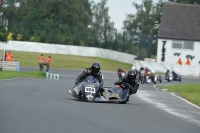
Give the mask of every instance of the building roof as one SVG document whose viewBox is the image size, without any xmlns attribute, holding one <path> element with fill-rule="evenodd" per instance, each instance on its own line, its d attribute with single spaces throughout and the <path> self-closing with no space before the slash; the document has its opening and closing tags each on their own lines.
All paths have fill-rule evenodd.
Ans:
<svg viewBox="0 0 200 133">
<path fill-rule="evenodd" d="M 200 5 L 185 4 L 169 3 L 165 3 L 163 9 L 162 18 L 161 16 L 161 21 L 159 29 L 159 33 L 158 37 L 160 38 L 171 39 L 183 40 L 200 41 Z"/>
</svg>

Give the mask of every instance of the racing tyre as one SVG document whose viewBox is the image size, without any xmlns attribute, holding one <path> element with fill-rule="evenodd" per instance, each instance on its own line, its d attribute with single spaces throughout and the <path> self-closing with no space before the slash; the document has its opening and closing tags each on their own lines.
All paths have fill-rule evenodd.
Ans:
<svg viewBox="0 0 200 133">
<path fill-rule="evenodd" d="M 162 80 L 161 76 L 158 77 L 160 84 L 162 81 Z"/>
<path fill-rule="evenodd" d="M 183 81 L 182 80 L 181 76 L 180 78 L 179 76 L 179 82 Z"/>
<path fill-rule="evenodd" d="M 119 104 L 126 104 L 127 101 L 123 101 L 125 102 L 119 102 Z"/>
</svg>

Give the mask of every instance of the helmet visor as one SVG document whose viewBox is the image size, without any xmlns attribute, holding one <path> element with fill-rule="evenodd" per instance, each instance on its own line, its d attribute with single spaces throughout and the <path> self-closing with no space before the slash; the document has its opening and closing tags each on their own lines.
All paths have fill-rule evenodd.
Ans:
<svg viewBox="0 0 200 133">
<path fill-rule="evenodd" d="M 93 70 L 94 73 L 98 73 L 100 69 L 99 67 L 94 67 Z"/>
</svg>

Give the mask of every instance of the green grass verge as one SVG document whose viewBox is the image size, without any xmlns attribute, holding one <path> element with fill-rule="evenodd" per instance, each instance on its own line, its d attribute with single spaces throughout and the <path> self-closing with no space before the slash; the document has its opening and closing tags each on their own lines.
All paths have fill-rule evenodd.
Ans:
<svg viewBox="0 0 200 133">
<path fill-rule="evenodd" d="M 156 86 L 160 89 L 168 89 L 169 92 L 176 92 L 182 97 L 195 104 L 198 106 L 200 106 L 200 84 L 181 84 L 177 85 L 170 85 L 170 86 L 168 85 Z"/>
<path fill-rule="evenodd" d="M 127 71 L 131 69 L 132 65 L 131 61 L 130 64 L 126 63 L 118 62 L 120 61 L 110 60 L 105 58 L 91 57 L 87 57 L 68 55 L 56 54 L 52 54 L 44 53 L 44 57 L 46 58 L 49 56 L 51 56 L 52 57 L 51 68 L 60 68 L 79 69 L 84 69 L 87 67 L 92 66 L 90 65 L 94 62 L 99 62 L 101 66 L 101 70 L 109 71 L 113 71 L 117 72 L 118 67 L 124 68 Z M 39 70 L 38 59 L 41 53 L 33 52 L 27 52 L 15 51 L 11 51 L 12 55 L 13 53 L 14 61 L 20 62 L 20 66 L 27 66 L 34 67 L 38 67 L 38 71 Z M 40 78 L 44 78 L 44 76 L 42 76 L 40 72 L 18 72 L 6 71 L 2 71 L 4 72 L 0 72 L 0 79 L 4 79 L 20 77 L 25 77 Z M 0 53 L 3 54 L 3 52 L 4 51 L 0 50 Z"/>
<path fill-rule="evenodd" d="M 7 79 L 20 77 L 35 78 L 45 78 L 45 77 L 42 72 L 22 72 L 8 71 L 0 71 L 0 79 Z"/>
<path fill-rule="evenodd" d="M 101 70 L 113 71 L 117 71 L 117 68 L 120 67 L 125 69 L 126 70 L 130 70 L 132 66 L 132 62 L 128 63 L 123 63 L 118 61 L 106 59 L 106 58 L 91 57 L 87 57 L 68 55 L 54 54 L 50 54 L 44 53 L 44 57 L 46 58 L 49 56 L 53 57 L 52 58 L 51 68 L 60 68 L 79 69 L 84 69 L 87 67 L 92 66 L 90 65 L 94 62 L 99 62 L 101 66 Z M 38 59 L 41 53 L 29 52 L 23 52 L 15 51 L 11 51 L 12 55 L 13 53 L 14 61 L 20 62 L 20 66 L 27 66 L 38 67 L 39 69 L 38 60 Z M 1 52 L 3 53 L 2 50 Z"/>
</svg>

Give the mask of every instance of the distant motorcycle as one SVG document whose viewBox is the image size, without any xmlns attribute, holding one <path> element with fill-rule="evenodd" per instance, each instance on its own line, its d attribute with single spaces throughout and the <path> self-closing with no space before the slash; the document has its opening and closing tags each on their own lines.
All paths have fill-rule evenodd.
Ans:
<svg viewBox="0 0 200 133">
<path fill-rule="evenodd" d="M 119 80 L 124 77 L 125 77 L 126 73 L 124 69 L 118 68 L 117 75 L 118 73 Z"/>
<path fill-rule="evenodd" d="M 169 82 L 173 81 L 177 81 L 181 82 L 182 80 L 181 76 L 176 75 L 178 76 L 174 76 L 172 72 L 168 72 L 166 78 L 167 81 Z"/>
<path fill-rule="evenodd" d="M 147 72 L 146 79 L 146 85 L 148 83 L 152 83 L 157 84 L 157 82 L 158 80 L 161 84 L 162 80 L 161 76 L 157 76 L 154 70 L 151 71 Z"/>
<path fill-rule="evenodd" d="M 140 78 L 141 84 L 147 83 L 146 82 L 146 74 L 145 70 L 142 70 L 141 73 Z"/>
<path fill-rule="evenodd" d="M 157 76 L 152 76 L 154 77 L 147 75 L 146 78 L 146 85 L 148 83 L 152 83 L 156 84 L 157 82 Z"/>
</svg>

